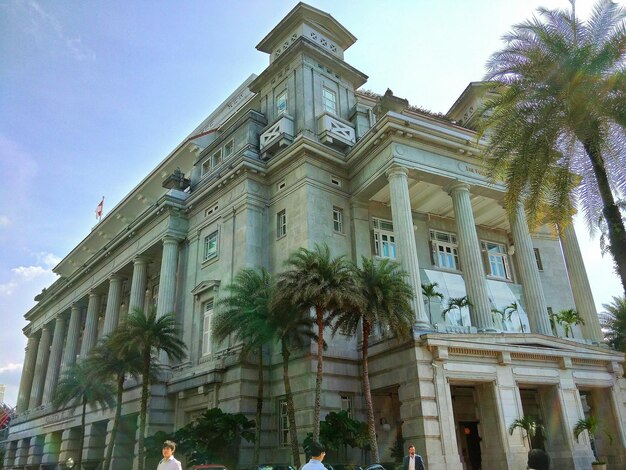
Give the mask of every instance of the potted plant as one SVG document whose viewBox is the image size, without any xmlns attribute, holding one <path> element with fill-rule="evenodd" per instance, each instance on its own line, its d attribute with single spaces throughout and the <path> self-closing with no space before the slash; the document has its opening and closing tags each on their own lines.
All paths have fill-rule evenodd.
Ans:
<svg viewBox="0 0 626 470">
<path fill-rule="evenodd" d="M 517 419 L 513 421 L 509 428 L 509 433 L 512 435 L 517 428 L 519 428 L 525 432 L 528 442 L 530 451 L 533 449 L 532 444 L 532 438 L 536 435 L 537 431 L 541 431 L 545 437 L 545 430 L 543 425 L 536 422 L 533 416 L 524 416 L 523 418 Z"/>
<path fill-rule="evenodd" d="M 608 439 L 610 444 L 612 444 L 613 439 L 611 434 L 605 429 L 601 429 L 600 425 L 598 421 L 594 416 L 590 415 L 589 417 L 579 420 L 575 425 L 573 432 L 574 432 L 574 436 L 578 442 L 580 434 L 586 431 L 588 433 L 593 454 L 595 459 L 592 463 L 592 468 L 595 470 L 606 470 L 606 462 L 602 460 L 598 457 L 595 439 L 595 435 L 601 430 L 605 434 Z"/>
</svg>

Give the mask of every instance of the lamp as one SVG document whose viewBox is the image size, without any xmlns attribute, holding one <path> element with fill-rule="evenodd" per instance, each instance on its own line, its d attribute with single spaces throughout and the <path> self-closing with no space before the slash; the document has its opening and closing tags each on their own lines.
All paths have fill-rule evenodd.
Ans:
<svg viewBox="0 0 626 470">
<path fill-rule="evenodd" d="M 70 457 L 66 460 L 66 466 L 68 469 L 72 469 L 73 468 L 75 464 L 73 459 L 74 458 Z"/>
</svg>

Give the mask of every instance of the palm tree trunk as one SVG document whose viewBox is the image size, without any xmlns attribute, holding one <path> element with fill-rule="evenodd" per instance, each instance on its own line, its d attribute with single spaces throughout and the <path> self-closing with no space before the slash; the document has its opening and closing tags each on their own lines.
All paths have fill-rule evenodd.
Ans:
<svg viewBox="0 0 626 470">
<path fill-rule="evenodd" d="M 298 441 L 295 417 L 295 411 L 289 376 L 289 361 L 290 353 L 283 339 L 281 341 L 281 351 L 283 359 L 283 377 L 287 406 L 287 411 L 289 426 L 289 434 L 291 443 L 292 457 L 293 464 L 295 468 L 299 468 L 300 464 L 299 445 Z"/>
<path fill-rule="evenodd" d="M 125 376 L 124 374 L 119 374 L 117 378 L 117 392 L 116 409 L 112 428 L 109 442 L 107 446 L 105 458 L 103 465 L 102 470 L 109 470 L 112 458 L 113 449 L 114 447 L 120 419 L 121 418 L 123 394 L 123 388 Z"/>
<path fill-rule="evenodd" d="M 371 327 L 370 323 L 364 320 L 362 330 L 363 328 L 362 365 L 362 378 L 366 405 L 368 429 L 372 460 L 372 463 L 377 463 L 380 461 L 379 457 L 374 414 L 369 378 L 368 361 L 368 348 L 369 336 L 371 331 Z"/>
<path fill-rule="evenodd" d="M 581 139 L 586 152 L 590 159 L 601 198 L 603 202 L 603 214 L 607 223 L 608 233 L 608 237 L 610 241 L 610 251 L 612 255 L 616 266 L 616 270 L 620 278 L 625 297 L 626 295 L 626 230 L 619 209 L 615 203 L 615 200 L 610 187 L 601 151 L 597 143 L 599 139 L 594 134 L 586 139 Z"/>
<path fill-rule="evenodd" d="M 263 398 L 264 388 L 263 359 L 263 348 L 259 346 L 258 381 L 257 398 L 256 417 L 255 438 L 253 460 L 253 464 L 256 468 L 259 462 L 260 454 L 261 425 L 262 419 Z"/>
<path fill-rule="evenodd" d="M 138 451 L 138 470 L 144 470 L 145 465 L 144 458 L 145 451 L 144 448 L 147 413 L 147 406 L 150 394 L 150 372 L 151 352 L 149 348 L 144 353 L 143 361 L 142 382 L 142 389 L 139 422 Z"/>
<path fill-rule="evenodd" d="M 82 470 L 82 459 L 84 443 L 84 439 L 86 418 L 86 413 L 87 401 L 85 395 L 83 395 L 82 400 L 82 405 L 81 426 L 79 444 L 76 466 L 77 470 Z"/>
<path fill-rule="evenodd" d="M 322 389 L 323 373 L 323 354 L 324 340 L 323 336 L 324 328 L 323 320 L 324 312 L 322 308 L 316 306 L 316 317 L 318 330 L 317 347 L 317 366 L 316 379 L 315 398 L 313 422 L 313 441 L 319 441 L 320 427 L 321 390 Z"/>
</svg>

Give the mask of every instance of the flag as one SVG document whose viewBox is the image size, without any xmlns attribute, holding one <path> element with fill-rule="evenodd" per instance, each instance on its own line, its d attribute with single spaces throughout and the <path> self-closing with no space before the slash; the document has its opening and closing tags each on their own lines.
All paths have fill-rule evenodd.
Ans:
<svg viewBox="0 0 626 470">
<path fill-rule="evenodd" d="M 101 201 L 100 202 L 97 206 L 95 210 L 96 217 L 99 221 L 101 219 L 103 211 L 104 196 L 103 196 Z"/>
</svg>

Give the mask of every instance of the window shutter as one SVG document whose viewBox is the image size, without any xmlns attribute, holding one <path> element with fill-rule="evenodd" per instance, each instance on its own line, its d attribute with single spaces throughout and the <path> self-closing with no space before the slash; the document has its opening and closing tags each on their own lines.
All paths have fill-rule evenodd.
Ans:
<svg viewBox="0 0 626 470">
<path fill-rule="evenodd" d="M 436 266 L 436 263 L 435 258 L 436 260 L 435 253 L 435 247 L 432 241 L 429 241 L 429 248 L 431 262 L 432 266 Z"/>
<path fill-rule="evenodd" d="M 483 263 L 484 271 L 486 275 L 494 275 L 491 271 L 491 266 L 489 260 L 489 254 L 487 250 L 483 249 L 481 251 L 481 255 Z"/>
</svg>

